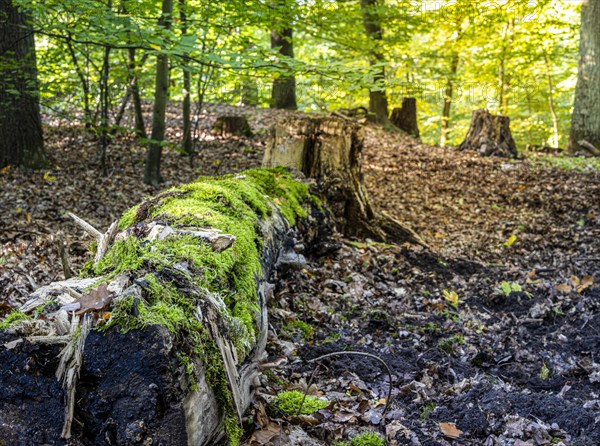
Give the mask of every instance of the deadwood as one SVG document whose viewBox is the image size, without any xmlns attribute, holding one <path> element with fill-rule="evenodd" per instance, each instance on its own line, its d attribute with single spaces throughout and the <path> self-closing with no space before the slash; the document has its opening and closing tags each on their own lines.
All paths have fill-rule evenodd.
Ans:
<svg viewBox="0 0 600 446">
<path fill-rule="evenodd" d="M 370 203 L 364 182 L 362 168 L 363 130 L 361 124 L 344 116 L 294 118 L 274 126 L 266 149 L 263 166 L 283 166 L 297 169 L 316 183 L 313 192 L 322 198 L 333 215 L 337 229 L 347 236 L 367 237 L 382 242 L 402 243 L 407 242 L 427 247 L 424 241 L 414 231 L 388 215 L 375 210 Z"/>
<path fill-rule="evenodd" d="M 108 248 L 99 260 L 91 260 L 85 278 L 75 277 L 38 288 L 19 310 L 29 318 L 0 331 L 0 439 L 6 444 L 135 445 L 140 444 L 213 445 L 226 436 L 237 438 L 241 421 L 253 398 L 253 390 L 264 361 L 268 326 L 267 303 L 273 290 L 272 280 L 278 266 L 304 261 L 299 246 L 314 246 L 329 223 L 309 195 L 307 186 L 294 180 L 287 171 L 257 169 L 235 177 L 201 180 L 140 204 L 122 218 L 119 232 L 111 228 L 104 234 L 76 216 L 71 217 L 99 243 L 107 239 Z"/>
<path fill-rule="evenodd" d="M 468 132 L 464 140 L 458 147 L 459 150 L 470 150 L 475 151 L 481 156 L 496 156 L 510 158 L 515 158 L 518 154 L 516 144 L 512 136 L 510 128 L 510 118 L 506 116 L 493 115 L 486 109 L 473 111 L 472 121 Z"/>
</svg>

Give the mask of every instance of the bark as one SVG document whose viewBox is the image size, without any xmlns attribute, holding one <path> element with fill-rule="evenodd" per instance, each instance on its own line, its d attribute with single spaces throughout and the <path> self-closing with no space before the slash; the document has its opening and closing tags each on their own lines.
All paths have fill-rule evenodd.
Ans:
<svg viewBox="0 0 600 446">
<path fill-rule="evenodd" d="M 162 151 L 162 143 L 164 139 L 166 125 L 165 118 L 169 87 L 169 55 L 160 53 L 157 57 L 154 102 L 152 120 L 152 128 L 151 141 L 148 147 L 145 170 L 144 181 L 146 184 L 157 185 L 162 181 L 160 170 Z M 171 27 L 173 8 L 173 0 L 162 0 L 162 14 L 158 24 L 167 30 Z"/>
<path fill-rule="evenodd" d="M 296 93 L 296 81 L 294 75 L 283 74 L 273 80 L 271 108 L 297 110 Z M 294 58 L 293 45 L 293 31 L 291 27 L 287 27 L 282 30 L 273 30 L 271 33 L 271 48 L 275 49 L 279 48 L 279 53 L 284 56 Z"/>
<path fill-rule="evenodd" d="M 26 12 L 17 8 L 11 0 L 0 0 L 0 168 L 9 165 L 23 166 L 31 168 L 42 168 L 46 160 L 44 150 L 41 120 L 39 106 L 37 72 L 34 37 L 30 19 Z"/>
<path fill-rule="evenodd" d="M 582 152 L 600 156 L 600 0 L 584 0 L 582 7 L 582 17 L 579 56 L 579 65 L 571 127 L 567 150 L 572 153 Z"/>
<path fill-rule="evenodd" d="M 510 119 L 505 116 L 498 116 L 492 115 L 484 109 L 474 111 L 470 127 L 465 139 L 458 147 L 459 150 L 473 150 L 479 153 L 480 156 L 496 156 L 512 158 L 518 155 L 516 145 L 510 130 Z"/>
<path fill-rule="evenodd" d="M 217 118 L 213 130 L 222 136 L 226 136 L 230 135 L 251 137 L 253 133 L 246 118 L 243 116 L 222 116 Z"/>
<path fill-rule="evenodd" d="M 442 113 L 441 123 L 440 146 L 445 147 L 448 141 L 450 117 L 454 91 L 454 84 L 460 59 L 458 54 L 456 52 L 452 57 L 450 71 L 450 75 L 448 79 L 444 93 L 444 103 Z"/>
<path fill-rule="evenodd" d="M 384 86 L 385 80 L 385 60 L 381 46 L 383 38 L 383 30 L 380 16 L 376 10 L 378 4 L 378 0 L 361 0 L 360 4 L 363 17 L 363 22 L 366 34 L 369 40 L 369 61 L 374 71 L 374 86 L 369 93 L 369 110 L 374 116 L 375 122 L 382 124 L 389 123 L 388 103 Z"/>
<path fill-rule="evenodd" d="M 549 106 L 552 118 L 553 127 L 552 142 L 552 147 L 557 148 L 559 147 L 560 136 L 559 131 L 559 124 L 554 99 L 554 89 L 552 73 L 550 61 L 548 54 L 545 50 L 543 50 L 544 60 L 546 69 L 546 73 L 548 86 L 548 96 Z"/>
<path fill-rule="evenodd" d="M 387 215 L 378 212 L 371 206 L 366 189 L 362 169 L 363 130 L 359 123 L 349 118 L 326 117 L 293 119 L 274 126 L 263 160 L 263 166 L 285 166 L 299 170 L 308 178 L 316 180 L 317 186 L 313 192 L 321 197 L 331 211 L 338 230 L 347 236 L 368 237 L 378 241 L 398 243 L 408 242 L 426 246 L 422 239 L 413 231 Z"/>
<path fill-rule="evenodd" d="M 418 126 L 417 115 L 417 105 L 416 98 L 404 98 L 402 104 L 402 108 L 394 108 L 394 109 L 390 118 L 390 122 L 401 130 L 414 137 L 419 138 L 420 134 Z"/>
<path fill-rule="evenodd" d="M 503 39 L 504 44 L 503 45 L 500 57 L 499 72 L 499 109 L 503 115 L 508 115 L 508 106 L 509 98 L 508 91 L 510 84 L 510 76 L 507 72 L 507 68 L 506 68 L 508 57 L 514 37 L 514 19 L 510 19 L 506 25 L 504 30 Z"/>
<path fill-rule="evenodd" d="M 190 344 L 194 339 L 194 333 L 172 332 L 161 326 L 155 325 L 125 333 L 113 328 L 106 331 L 84 330 L 86 324 L 96 321 L 88 312 L 82 318 L 81 330 L 73 329 L 75 317 L 70 320 L 66 310 L 80 311 L 86 289 L 96 289 L 105 277 L 77 278 L 54 283 L 36 290 L 20 309 L 26 313 L 51 300 L 55 300 L 59 309 L 41 320 L 0 332 L 0 438 L 7 444 L 38 446 L 49 444 L 66 444 L 61 438 L 69 439 L 69 445 L 114 445 L 159 444 L 184 446 L 215 445 L 224 435 L 224 402 L 217 397 L 218 388 L 209 382 L 210 368 L 215 366 L 207 358 L 190 354 Z M 271 282 L 277 268 L 284 268 L 304 258 L 296 249 L 300 245 L 315 247 L 330 233 L 326 216 L 309 201 L 305 203 L 309 216 L 298 220 L 293 228 L 271 200 L 272 214 L 258 220 L 257 235 L 262 242 L 259 251 L 261 270 L 254 278 L 258 293 L 256 325 L 258 333 L 249 353 L 243 361 L 239 360 L 229 335 L 231 327 L 222 315 L 222 302 L 177 271 L 186 265 L 175 265 L 150 271 L 157 277 L 168 273 L 168 283 L 175 283 L 196 310 L 194 314 L 206 329 L 219 360 L 223 363 L 235 417 L 240 420 L 252 401 L 254 387 L 264 361 L 268 327 L 267 303 L 274 287 Z M 205 243 L 216 252 L 228 251 L 237 242 L 234 237 L 211 229 L 170 227 L 161 221 L 162 217 L 148 218 L 147 210 L 173 195 L 165 194 L 140 204 L 138 215 L 147 218 L 116 234 L 116 240 L 135 236 L 146 244 L 169 237 L 193 237 L 201 244 Z M 144 269 L 119 275 L 108 281 L 105 291 L 113 294 L 108 306 L 130 295 L 141 304 L 149 299 L 145 278 L 148 271 Z M 68 347 L 79 340 L 79 357 L 74 357 L 70 368 L 64 369 L 59 353 L 64 345 Z M 73 386 L 64 389 L 54 375 L 58 369 L 75 379 Z M 196 387 L 191 386 L 189 371 L 182 365 L 181 354 L 187 354 L 193 365 Z M 110 230 L 103 234 L 80 220 L 81 227 L 96 239 L 107 238 Z M 231 283 L 227 277 L 214 277 L 217 283 Z M 64 416 L 65 410 L 75 415 L 73 424 Z M 132 317 L 136 318 L 137 309 L 132 309 Z"/>
</svg>

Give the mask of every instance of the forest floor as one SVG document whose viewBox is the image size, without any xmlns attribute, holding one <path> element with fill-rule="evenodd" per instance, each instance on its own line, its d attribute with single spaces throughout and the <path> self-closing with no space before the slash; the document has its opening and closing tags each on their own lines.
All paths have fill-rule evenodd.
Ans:
<svg viewBox="0 0 600 446">
<path fill-rule="evenodd" d="M 304 268 L 280 274 L 270 310 L 272 329 L 268 349 L 272 357 L 284 357 L 283 365 L 265 374 L 259 393 L 253 427 L 245 438 L 249 444 L 290 445 L 289 426 L 299 425 L 314 439 L 303 444 L 328 444 L 351 438 L 366 429 L 379 432 L 390 445 L 600 445 L 600 171 L 590 161 L 548 157 L 509 161 L 429 146 L 399 134 L 368 126 L 365 130 L 364 172 L 372 202 L 416 230 L 433 247 L 434 255 L 414 246 L 391 246 L 363 240 L 340 239 L 340 250 L 324 257 L 310 258 Z M 0 172 L 0 316 L 23 301 L 35 286 L 63 278 L 56 247 L 57 234 L 63 233 L 74 271 L 80 267 L 88 254 L 89 239 L 65 216 L 69 210 L 104 229 L 132 204 L 156 191 L 141 184 L 144 151 L 131 136 L 116 137 L 109 153 L 110 175 L 102 178 L 95 157 L 97 143 L 82 128 L 48 120 L 47 145 L 51 165 L 39 173 L 7 168 Z M 165 186 L 190 181 L 200 174 L 222 174 L 260 165 L 269 126 L 289 113 L 243 108 L 257 136 L 251 138 L 215 137 L 209 130 L 216 115 L 232 111 L 228 106 L 209 106 L 202 122 L 203 141 L 193 167 L 174 149 L 167 149 L 164 158 Z M 311 393 L 325 396 L 331 404 L 313 416 L 285 417 L 264 408 L 281 389 L 307 389 Z M 371 353 L 383 359 L 392 372 L 392 401 L 384 415 L 390 379 L 381 364 L 367 357 L 346 356 L 325 361 L 308 387 L 315 366 L 306 362 L 326 353 L 351 350 Z M 172 113 L 169 137 L 177 141 L 179 124 Z"/>
</svg>

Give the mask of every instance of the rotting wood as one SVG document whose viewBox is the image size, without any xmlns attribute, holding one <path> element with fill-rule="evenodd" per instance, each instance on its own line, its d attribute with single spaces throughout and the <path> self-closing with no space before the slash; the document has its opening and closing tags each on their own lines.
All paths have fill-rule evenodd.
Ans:
<svg viewBox="0 0 600 446">
<path fill-rule="evenodd" d="M 129 299 L 134 303 L 129 313 L 135 321 L 141 308 L 149 305 L 147 267 L 140 272 L 130 271 L 110 276 L 100 275 L 89 278 L 74 278 L 50 284 L 36 290 L 20 310 L 34 317 L 44 311 L 44 317 L 35 319 L 36 336 L 29 336 L 19 327 L 0 333 L 0 359 L 13 361 L 21 355 L 30 356 L 33 363 L 55 368 L 64 385 L 64 399 L 60 392 L 47 395 L 42 401 L 19 400 L 19 407 L 55 413 L 58 406 L 64 418 L 52 421 L 17 417 L 8 402 L 0 399 L 0 436 L 13 444 L 24 441 L 31 446 L 42 444 L 26 436 L 27 429 L 39 429 L 45 439 L 71 438 L 101 438 L 104 445 L 103 429 L 110 429 L 118 444 L 127 444 L 132 422 L 143 427 L 143 435 L 168 444 L 197 445 L 216 444 L 224 435 L 224 402 L 218 399 L 209 378 L 207 358 L 191 356 L 195 386 L 191 386 L 184 368 L 179 365 L 179 355 L 186 352 L 189 339 L 183 332 L 171 332 L 167 328 L 155 325 L 123 334 L 112 328 L 101 333 L 77 328 L 77 319 L 82 317 L 85 324 L 102 324 L 121 303 Z M 267 306 L 273 287 L 269 280 L 281 258 L 302 246 L 314 248 L 323 228 L 329 225 L 326 215 L 307 197 L 303 203 L 309 215 L 297 218 L 296 226 L 291 225 L 276 203 L 288 200 L 263 195 L 270 210 L 253 227 L 261 241 L 259 251 L 260 273 L 254 276 L 257 294 L 255 321 L 256 333 L 242 358 L 233 342 L 232 331 L 236 329 L 224 310 L 222 296 L 215 296 L 185 277 L 192 277 L 183 262 L 152 270 L 156 275 L 169 274 L 168 280 L 196 306 L 195 317 L 206 329 L 209 339 L 217 347 L 218 357 L 210 357 L 210 361 L 221 361 L 235 417 L 239 422 L 252 401 L 254 388 L 266 356 L 265 351 L 268 327 Z M 115 236 L 115 244 L 134 240 L 138 247 L 166 246 L 178 240 L 210 246 L 212 253 L 226 255 L 240 244 L 240 238 L 211 228 L 181 225 L 172 226 L 156 211 L 165 200 L 186 198 L 185 193 L 156 200 L 143 221 L 137 220 Z M 93 305 L 81 316 L 70 312 L 82 311 L 81 302 L 95 292 L 104 295 L 100 288 L 114 295 L 102 309 Z M 65 344 L 60 359 L 39 361 L 36 357 Z M 43 374 L 35 380 L 45 390 L 53 385 Z M 90 225 L 79 224 L 95 237 L 100 233 Z M 4 385 L 15 386 L 21 382 L 8 380 Z M 153 398 L 159 398 L 163 405 L 157 408 Z M 119 416 L 122 407 L 127 407 L 127 415 Z M 39 309 L 53 308 L 53 314 Z M 95 416 L 100 409 L 104 418 Z M 229 200 L 223 197 L 218 206 Z M 41 373 L 34 368 L 31 373 Z"/>
<path fill-rule="evenodd" d="M 481 156 L 494 156 L 510 158 L 517 157 L 518 153 L 516 145 L 510 130 L 510 118 L 506 116 L 500 116 L 492 115 L 487 109 L 481 109 L 473 112 L 471 124 L 467 134 L 463 142 L 458 146 L 458 150 L 471 150 L 475 151 Z"/>
<path fill-rule="evenodd" d="M 283 166 L 299 170 L 309 179 L 317 181 L 312 191 L 325 201 L 328 208 L 332 213 L 338 230 L 347 236 L 368 237 L 380 242 L 403 243 L 408 242 L 429 248 L 422 238 L 411 229 L 388 215 L 377 211 L 371 206 L 365 185 L 362 170 L 363 130 L 361 125 L 353 120 L 330 117 L 318 117 L 294 118 L 273 126 L 263 161 L 263 166 Z"/>
</svg>

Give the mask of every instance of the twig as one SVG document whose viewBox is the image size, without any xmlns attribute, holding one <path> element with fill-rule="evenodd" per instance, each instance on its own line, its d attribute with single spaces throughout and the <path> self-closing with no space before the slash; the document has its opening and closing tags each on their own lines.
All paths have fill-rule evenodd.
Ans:
<svg viewBox="0 0 600 446">
<path fill-rule="evenodd" d="M 78 225 L 86 232 L 93 237 L 99 242 L 102 236 L 101 232 L 99 231 L 90 224 L 84 220 L 69 211 L 68 214 L 74 221 Z"/>
<path fill-rule="evenodd" d="M 392 373 L 386 362 L 381 358 L 375 355 L 366 352 L 346 351 L 339 351 L 323 355 L 317 358 L 307 361 L 310 363 L 318 362 L 318 366 L 313 373 L 307 385 L 307 391 L 318 369 L 321 365 L 320 361 L 331 357 L 338 356 L 350 355 L 367 357 L 379 361 L 383 366 L 387 372 L 389 377 L 389 388 L 385 407 L 382 413 L 382 417 L 384 417 L 392 401 Z M 308 392 L 305 392 L 304 396 L 299 408 L 298 413 L 300 413 Z"/>
<path fill-rule="evenodd" d="M 59 232 L 55 237 L 55 241 L 61 261 L 62 266 L 65 279 L 67 280 L 73 276 L 73 274 L 68 257 L 64 244 L 64 239 L 63 234 Z"/>
<path fill-rule="evenodd" d="M 114 240 L 118 230 L 118 220 L 113 222 L 105 233 L 103 234 L 87 222 L 74 214 L 68 211 L 68 214 L 83 230 L 96 239 L 97 245 L 97 250 L 94 259 L 94 265 L 96 265 L 104 256 Z"/>
</svg>

